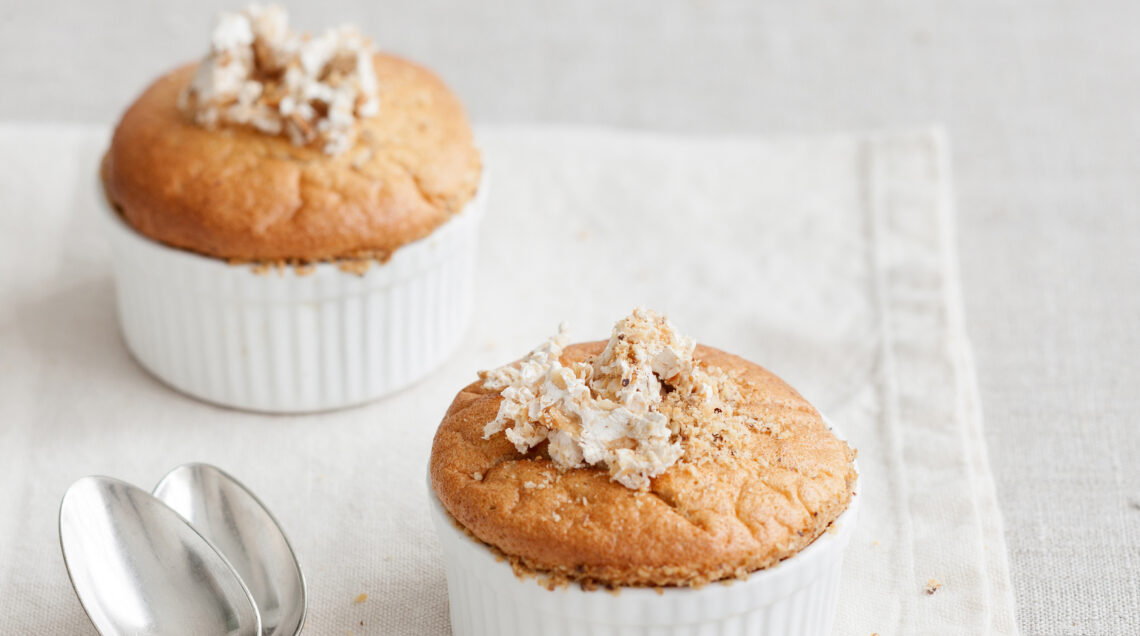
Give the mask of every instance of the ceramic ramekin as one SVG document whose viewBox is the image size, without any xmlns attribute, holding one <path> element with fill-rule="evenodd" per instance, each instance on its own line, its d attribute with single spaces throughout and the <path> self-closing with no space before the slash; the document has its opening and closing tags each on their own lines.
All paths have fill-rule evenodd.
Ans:
<svg viewBox="0 0 1140 636">
<path fill-rule="evenodd" d="M 837 606 L 843 556 L 855 526 L 860 501 L 858 484 L 850 505 L 821 536 L 803 550 L 773 567 L 753 573 L 744 580 L 706 585 L 700 588 L 621 588 L 616 594 L 604 590 L 586 591 L 575 585 L 548 590 L 532 578 L 522 579 L 515 575 L 510 565 L 459 528 L 428 485 L 432 517 L 444 551 L 452 631 L 455 636 L 823 636 L 831 633 Z"/>
<path fill-rule="evenodd" d="M 477 236 L 485 199 L 485 181 L 474 199 L 462 211 L 424 239 L 400 247 L 385 264 L 374 264 L 363 275 L 342 271 L 336 263 L 319 264 L 300 273 L 292 267 L 259 272 L 249 265 L 237 265 L 160 244 L 136 232 L 109 204 L 103 204 L 112 248 L 120 324 L 127 346 L 141 365 L 176 390 L 214 404 L 263 412 L 310 412 L 341 408 L 374 400 L 411 384 L 439 366 L 458 345 L 470 318 Z"/>
</svg>

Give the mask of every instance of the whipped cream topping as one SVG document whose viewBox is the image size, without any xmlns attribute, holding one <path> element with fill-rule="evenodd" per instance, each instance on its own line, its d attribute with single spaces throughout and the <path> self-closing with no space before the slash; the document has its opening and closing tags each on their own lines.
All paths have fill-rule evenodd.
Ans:
<svg viewBox="0 0 1140 636">
<path fill-rule="evenodd" d="M 561 325 L 557 334 L 532 351 L 521 362 L 480 373 L 485 388 L 500 391 L 502 398 L 496 418 L 484 427 L 485 439 L 502 432 L 522 454 L 546 440 L 550 459 L 560 470 L 604 464 L 612 479 L 631 489 L 647 489 L 651 478 L 661 474 L 680 459 L 683 453 L 677 424 L 659 410 L 667 393 L 678 393 L 698 399 L 713 393 L 711 377 L 693 362 L 694 341 L 678 333 L 665 316 L 640 308 L 616 323 L 604 351 L 594 360 L 563 365 L 560 358 L 568 339 L 566 325 Z"/>
<path fill-rule="evenodd" d="M 287 12 L 279 6 L 251 5 L 238 13 L 221 13 L 212 34 L 210 51 L 200 64 L 194 78 L 181 95 L 180 108 L 198 124 L 210 128 L 226 124 L 252 127 L 268 135 L 285 135 L 297 146 L 318 145 L 326 154 L 338 154 L 353 146 L 357 119 L 376 115 L 380 110 L 371 43 L 352 26 L 339 26 L 314 37 L 290 30 Z"/>
</svg>

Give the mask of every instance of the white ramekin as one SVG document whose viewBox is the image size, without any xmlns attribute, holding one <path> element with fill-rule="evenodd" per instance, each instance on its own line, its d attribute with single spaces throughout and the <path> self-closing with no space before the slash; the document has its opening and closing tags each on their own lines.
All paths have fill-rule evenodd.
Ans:
<svg viewBox="0 0 1140 636">
<path fill-rule="evenodd" d="M 616 593 L 601 590 L 585 591 L 575 584 L 549 591 L 532 578 L 517 578 L 510 565 L 457 527 L 428 485 L 432 517 L 444 551 L 452 631 L 455 636 L 822 636 L 830 634 L 836 613 L 843 556 L 855 526 L 860 501 L 858 484 L 850 505 L 818 539 L 797 554 L 773 567 L 753 573 L 744 580 L 706 585 L 700 588 L 666 588 L 662 590 L 623 587 Z"/>
<path fill-rule="evenodd" d="M 485 199 L 485 182 L 473 202 L 426 238 L 400 247 L 386 263 L 373 265 L 362 275 L 342 271 L 336 263 L 319 264 L 302 274 L 290 267 L 258 273 L 250 265 L 236 265 L 160 244 L 137 233 L 109 204 L 103 204 L 112 249 L 120 323 L 126 344 L 140 364 L 164 382 L 186 394 L 219 405 L 264 412 L 307 412 L 334 409 L 367 402 L 408 386 L 442 364 L 460 341 L 470 317 L 478 228 Z"/>
</svg>

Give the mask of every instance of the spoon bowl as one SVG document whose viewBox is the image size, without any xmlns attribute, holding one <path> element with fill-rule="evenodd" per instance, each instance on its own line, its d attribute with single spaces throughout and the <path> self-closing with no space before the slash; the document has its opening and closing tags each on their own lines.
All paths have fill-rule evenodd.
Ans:
<svg viewBox="0 0 1140 636">
<path fill-rule="evenodd" d="M 190 636 L 194 634 L 214 634 L 230 636 L 261 636 L 261 621 L 251 593 L 228 562 L 202 536 L 174 511 L 145 491 L 121 481 L 95 475 L 79 479 L 68 489 L 61 503 L 59 519 L 60 544 L 70 579 L 83 608 L 102 636 Z"/>
<path fill-rule="evenodd" d="M 306 593 L 304 577 L 292 548 L 279 524 L 262 503 L 243 485 L 230 475 L 211 465 L 194 463 L 179 466 L 166 475 L 154 489 L 154 495 L 184 518 L 226 558 L 249 589 L 261 616 L 265 636 L 296 636 L 303 627 L 306 611 Z"/>
</svg>

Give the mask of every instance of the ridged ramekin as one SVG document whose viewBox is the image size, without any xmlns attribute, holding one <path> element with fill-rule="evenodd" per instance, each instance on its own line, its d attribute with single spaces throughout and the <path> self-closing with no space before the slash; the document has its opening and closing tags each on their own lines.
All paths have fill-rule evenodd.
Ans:
<svg viewBox="0 0 1140 636">
<path fill-rule="evenodd" d="M 428 485 L 432 518 L 443 548 L 449 598 L 452 633 L 456 636 L 825 636 L 831 633 L 837 607 L 843 556 L 855 526 L 860 501 L 858 484 L 850 505 L 819 538 L 798 553 L 775 566 L 752 573 L 745 580 L 710 584 L 700 588 L 621 588 L 615 593 L 603 590 L 584 591 L 577 584 L 548 590 L 532 578 L 518 578 L 509 564 L 460 529 Z"/>
<path fill-rule="evenodd" d="M 410 385 L 440 365 L 459 344 L 470 318 L 478 229 L 485 199 L 485 181 L 475 198 L 461 212 L 425 238 L 398 248 L 387 263 L 371 265 L 363 275 L 342 271 L 336 263 L 321 263 L 300 272 L 293 267 L 256 269 L 165 246 L 138 233 L 108 204 L 104 204 L 112 251 L 120 324 L 126 344 L 139 363 L 162 381 L 185 394 L 219 405 L 264 412 L 293 413 L 336 409 L 370 401 Z"/>
</svg>

